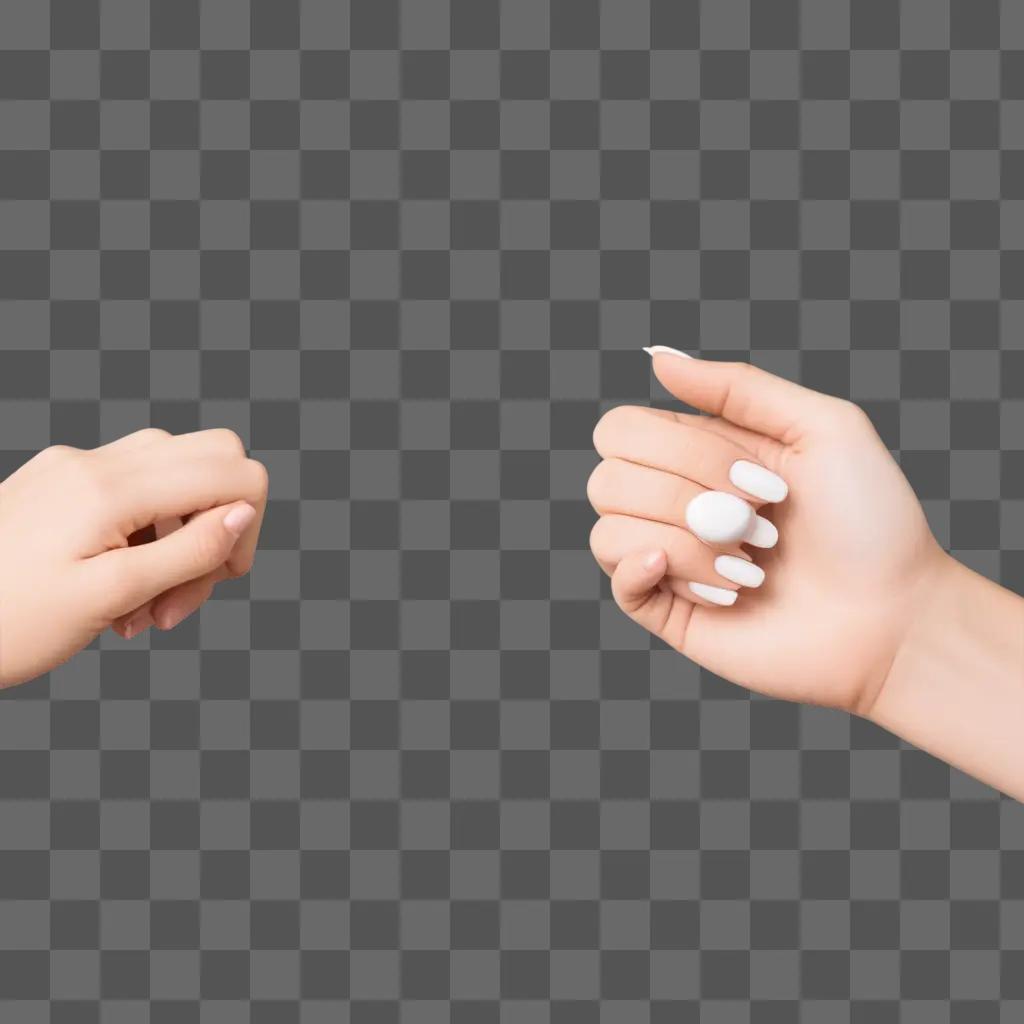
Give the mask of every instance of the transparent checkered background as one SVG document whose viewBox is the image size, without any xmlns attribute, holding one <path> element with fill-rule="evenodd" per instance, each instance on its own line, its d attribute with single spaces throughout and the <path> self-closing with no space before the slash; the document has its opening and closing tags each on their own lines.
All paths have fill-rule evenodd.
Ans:
<svg viewBox="0 0 1024 1024">
<path fill-rule="evenodd" d="M 271 470 L 271 498 L 256 566 L 176 630 L 122 642 L 108 634 L 69 664 L 0 698 L 0 1015 L 5 1023 L 552 1024 L 1008 1022 L 1024 1016 L 1024 810 L 858 719 L 748 696 L 650 640 L 617 611 L 587 549 L 592 425 L 610 405 L 665 400 L 639 347 L 653 341 L 756 364 L 864 404 L 918 491 L 939 539 L 968 564 L 1024 593 L 1024 5 L 1010 0 L 318 0 L 3 0 L 0 4 L 0 475 L 52 442 L 92 447 L 151 423 L 176 432 L 228 425 Z"/>
</svg>

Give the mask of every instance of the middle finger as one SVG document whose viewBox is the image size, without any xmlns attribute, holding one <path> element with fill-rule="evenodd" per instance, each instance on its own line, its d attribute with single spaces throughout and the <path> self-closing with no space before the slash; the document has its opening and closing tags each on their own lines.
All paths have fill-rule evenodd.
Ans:
<svg viewBox="0 0 1024 1024">
<path fill-rule="evenodd" d="M 656 521 L 687 529 L 707 544 L 719 546 L 737 543 L 748 543 L 758 547 L 773 547 L 778 536 L 773 524 L 755 511 L 760 503 L 747 501 L 729 493 L 714 493 L 685 477 L 616 458 L 610 458 L 602 461 L 593 471 L 587 485 L 588 498 L 599 515 L 618 514 Z"/>
</svg>

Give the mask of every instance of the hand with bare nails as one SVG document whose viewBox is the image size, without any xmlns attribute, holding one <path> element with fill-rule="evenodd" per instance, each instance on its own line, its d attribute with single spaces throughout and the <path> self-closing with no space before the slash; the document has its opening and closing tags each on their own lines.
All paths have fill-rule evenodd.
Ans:
<svg viewBox="0 0 1024 1024">
<path fill-rule="evenodd" d="M 231 430 L 212 429 L 177 436 L 150 427 L 90 451 L 58 445 L 41 451 L 0 484 L 0 688 L 33 679 L 67 660 L 108 628 L 129 639 L 152 626 L 170 630 L 208 600 L 217 582 L 246 574 L 252 565 L 267 498 L 268 476 L 263 464 L 248 457 L 240 438 Z"/>
</svg>

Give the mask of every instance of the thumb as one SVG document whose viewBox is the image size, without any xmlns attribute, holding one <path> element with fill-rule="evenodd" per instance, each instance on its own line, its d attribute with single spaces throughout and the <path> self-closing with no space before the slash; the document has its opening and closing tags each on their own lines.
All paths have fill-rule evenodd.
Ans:
<svg viewBox="0 0 1024 1024">
<path fill-rule="evenodd" d="M 181 528 L 151 543 L 110 551 L 91 560 L 93 571 L 101 575 L 108 615 L 113 618 L 131 611 L 169 589 L 212 572 L 227 560 L 237 540 L 256 515 L 256 510 L 245 501 L 204 511 L 194 516 Z"/>
<path fill-rule="evenodd" d="M 653 346 L 645 349 L 652 357 L 655 374 L 666 390 L 687 404 L 741 426 L 789 444 L 811 432 L 816 418 L 839 406 L 840 400 L 809 389 L 748 363 L 698 359 L 666 346 Z"/>
</svg>

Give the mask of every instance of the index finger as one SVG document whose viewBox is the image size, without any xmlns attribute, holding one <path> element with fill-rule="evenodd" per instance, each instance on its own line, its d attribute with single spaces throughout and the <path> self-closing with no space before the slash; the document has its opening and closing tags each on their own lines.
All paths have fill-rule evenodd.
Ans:
<svg viewBox="0 0 1024 1024">
<path fill-rule="evenodd" d="M 793 443 L 806 433 L 828 397 L 749 363 L 698 359 L 666 346 L 653 346 L 644 350 L 652 357 L 655 374 L 666 390 L 687 404 L 787 444 Z"/>
<path fill-rule="evenodd" d="M 666 472 L 690 480 L 710 490 L 724 491 L 745 499 L 756 507 L 757 502 L 776 502 L 784 500 L 788 492 L 787 484 L 781 477 L 753 460 L 751 453 L 721 434 L 700 428 L 692 423 L 673 419 L 656 410 L 634 406 L 620 406 L 606 412 L 595 428 L 593 439 L 596 450 L 605 459 L 615 458 Z"/>
<path fill-rule="evenodd" d="M 249 456 L 243 441 L 235 431 L 224 428 L 211 428 L 186 433 L 169 438 L 170 447 L 182 456 L 218 453 L 239 459 L 248 460 L 251 464 L 250 471 L 256 477 L 258 484 L 257 490 L 245 496 L 247 501 L 256 509 L 256 515 L 237 542 L 226 564 L 229 576 L 243 576 L 252 566 L 260 532 L 265 515 L 269 486 L 269 477 L 265 465 Z"/>
<path fill-rule="evenodd" d="M 179 517 L 244 499 L 260 512 L 265 506 L 268 478 L 263 464 L 249 458 L 215 454 L 200 454 L 168 443 L 127 453 L 105 476 L 105 486 L 119 523 L 130 534 L 159 520 Z"/>
</svg>

